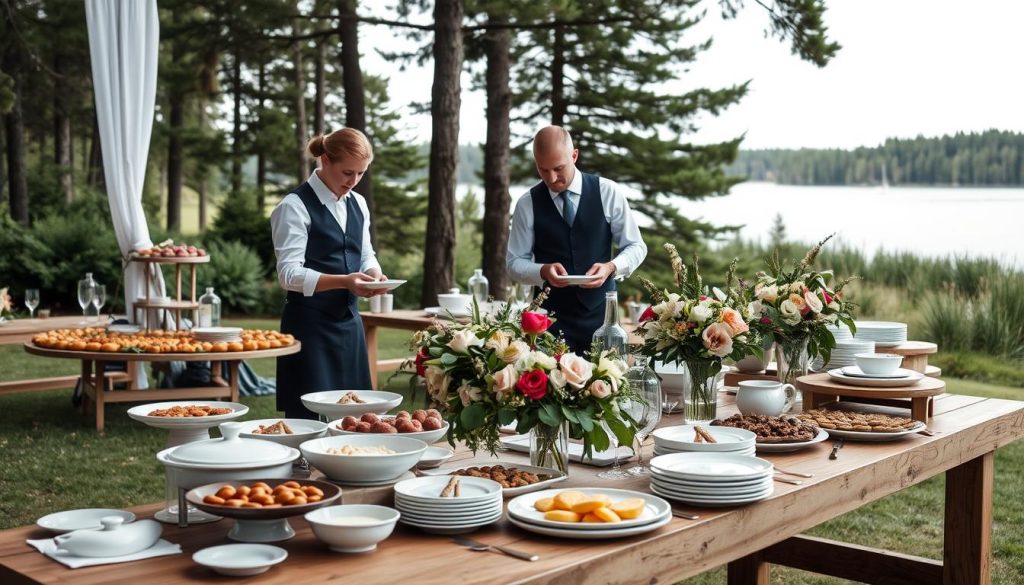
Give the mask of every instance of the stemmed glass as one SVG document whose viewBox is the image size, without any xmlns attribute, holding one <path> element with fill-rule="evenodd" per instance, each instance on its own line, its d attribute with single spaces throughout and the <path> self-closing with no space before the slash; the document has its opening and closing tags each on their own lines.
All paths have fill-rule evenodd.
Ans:
<svg viewBox="0 0 1024 585">
<path fill-rule="evenodd" d="M 94 292 L 92 300 L 92 305 L 96 308 L 98 316 L 101 316 L 101 310 L 106 301 L 106 296 L 105 285 L 101 284 L 96 284 L 94 288 Z"/>
<path fill-rule="evenodd" d="M 610 440 L 613 457 L 613 466 L 611 470 L 604 471 L 597 473 L 597 477 L 606 480 L 620 480 L 630 478 L 631 474 L 621 469 L 619 462 L 618 451 L 619 444 L 617 436 L 612 431 L 605 422 L 601 423 L 608 435 Z M 634 402 L 630 400 L 619 405 L 622 413 L 630 413 Z"/>
<path fill-rule="evenodd" d="M 647 436 L 661 421 L 663 400 L 660 383 L 656 374 L 649 368 L 647 358 L 636 352 L 634 356 L 634 364 L 626 374 L 626 379 L 630 381 L 631 389 L 638 397 L 631 402 L 642 402 L 644 406 L 635 410 L 631 408 L 629 412 L 636 424 L 637 458 L 637 465 L 627 471 L 632 474 L 639 475 L 649 473 L 649 468 L 644 464 L 643 449 L 643 444 Z"/>
<path fill-rule="evenodd" d="M 78 301 L 83 312 L 83 320 L 81 323 L 83 324 L 88 322 L 86 308 L 92 304 L 95 290 L 94 285 L 94 281 L 90 279 L 85 279 L 78 281 Z"/>
<path fill-rule="evenodd" d="M 24 302 L 26 306 L 30 311 L 30 318 L 34 318 L 34 309 L 38 306 L 40 301 L 39 290 L 37 289 L 27 289 L 25 292 L 25 297 Z"/>
</svg>

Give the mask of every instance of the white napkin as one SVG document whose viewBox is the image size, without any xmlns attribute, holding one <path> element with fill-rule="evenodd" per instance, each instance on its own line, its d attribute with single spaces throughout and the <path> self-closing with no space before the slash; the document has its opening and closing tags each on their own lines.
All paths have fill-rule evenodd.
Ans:
<svg viewBox="0 0 1024 585">
<path fill-rule="evenodd" d="M 114 557 L 83 557 L 57 550 L 57 545 L 53 539 L 44 539 L 34 540 L 28 539 L 26 542 L 47 556 L 73 569 L 83 567 L 98 565 L 119 563 L 181 553 L 181 546 L 162 539 L 151 547 L 133 554 Z"/>
</svg>

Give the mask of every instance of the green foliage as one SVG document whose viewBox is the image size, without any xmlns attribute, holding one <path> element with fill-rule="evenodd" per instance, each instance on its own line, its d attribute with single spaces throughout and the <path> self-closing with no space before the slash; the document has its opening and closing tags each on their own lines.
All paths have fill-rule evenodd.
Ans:
<svg viewBox="0 0 1024 585">
<path fill-rule="evenodd" d="M 221 299 L 224 311 L 253 314 L 264 306 L 265 299 L 263 269 L 259 256 L 249 248 L 237 241 L 229 241 L 224 243 L 214 242 L 209 245 L 210 262 L 204 269 L 202 276 L 202 287 L 209 286 L 215 287 L 215 291 Z"/>
<path fill-rule="evenodd" d="M 92 272 L 95 281 L 106 286 L 108 302 L 106 309 L 123 306 L 118 292 L 122 284 L 122 269 L 118 245 L 109 217 L 87 213 L 90 203 L 80 202 L 69 206 L 67 212 L 52 215 L 34 223 L 31 229 L 32 234 L 41 247 L 39 260 L 47 267 L 38 273 L 39 284 L 43 300 L 40 306 L 68 312 L 76 312 L 81 310 L 77 302 L 77 282 L 88 272 Z"/>
<path fill-rule="evenodd" d="M 259 263 L 256 269 L 256 276 L 261 278 L 274 273 L 275 257 L 273 242 L 270 236 L 270 224 L 268 219 L 255 205 L 255 197 L 250 193 L 244 192 L 238 196 L 227 196 L 221 205 L 216 223 L 206 235 L 205 239 L 212 248 L 214 243 L 226 244 L 235 242 L 256 253 Z"/>
</svg>

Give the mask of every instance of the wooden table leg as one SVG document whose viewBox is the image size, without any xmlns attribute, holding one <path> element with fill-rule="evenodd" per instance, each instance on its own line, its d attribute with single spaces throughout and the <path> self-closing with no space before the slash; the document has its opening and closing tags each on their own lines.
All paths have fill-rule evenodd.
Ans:
<svg viewBox="0 0 1024 585">
<path fill-rule="evenodd" d="M 378 327 L 374 325 L 369 325 L 363 320 L 363 325 L 367 351 L 371 380 L 372 389 L 378 389 L 378 384 L 377 360 L 378 350 Z"/>
<path fill-rule="evenodd" d="M 946 480 L 943 583 L 961 585 L 980 585 L 990 583 L 994 453 L 991 452 L 946 471 Z"/>
<path fill-rule="evenodd" d="M 95 373 L 94 377 L 95 383 L 96 430 L 100 432 L 104 431 L 104 395 L 107 389 L 107 382 L 105 366 L 107 362 L 99 361 L 95 361 Z"/>
<path fill-rule="evenodd" d="M 930 397 L 913 397 L 911 400 L 911 418 L 923 422 L 927 422 L 929 415 L 929 405 Z"/>
<path fill-rule="evenodd" d="M 86 360 L 82 360 L 81 365 L 81 382 L 80 380 L 82 394 L 79 406 L 81 416 L 84 415 L 88 412 L 88 406 L 90 399 L 87 389 L 88 385 L 93 384 L 92 372 L 93 362 Z"/>
<path fill-rule="evenodd" d="M 230 380 L 229 384 L 230 390 L 230 401 L 238 403 L 239 397 L 239 385 L 238 372 L 240 361 L 238 360 L 232 360 L 228 362 Z"/>
<path fill-rule="evenodd" d="M 769 585 L 770 581 L 770 564 L 765 561 L 763 550 L 752 554 L 729 563 L 727 567 L 728 574 L 727 581 L 728 585 Z"/>
</svg>

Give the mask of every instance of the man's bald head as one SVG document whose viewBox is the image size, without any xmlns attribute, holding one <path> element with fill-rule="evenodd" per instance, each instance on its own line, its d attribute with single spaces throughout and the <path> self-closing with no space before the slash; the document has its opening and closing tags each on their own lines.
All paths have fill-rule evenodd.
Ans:
<svg viewBox="0 0 1024 585">
<path fill-rule="evenodd" d="M 578 157 L 578 152 L 574 147 L 570 134 L 563 128 L 559 126 L 547 126 L 536 133 L 533 146 L 534 158 L 538 173 L 549 189 L 557 193 L 566 190 L 573 179 L 575 174 L 575 163 Z"/>
</svg>

